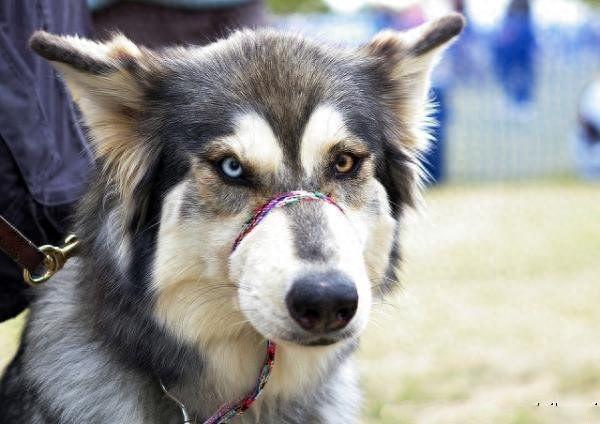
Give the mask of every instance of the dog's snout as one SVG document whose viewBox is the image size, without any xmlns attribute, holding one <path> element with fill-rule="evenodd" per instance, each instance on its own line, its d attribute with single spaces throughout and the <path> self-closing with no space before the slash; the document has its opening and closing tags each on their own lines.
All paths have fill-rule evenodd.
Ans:
<svg viewBox="0 0 600 424">
<path fill-rule="evenodd" d="M 323 333 L 335 331 L 344 328 L 355 315 L 358 304 L 358 295 L 354 282 L 340 272 L 321 272 L 303 276 L 295 281 L 286 297 L 286 303 L 289 311 L 294 320 L 304 329 L 316 333 Z"/>
</svg>

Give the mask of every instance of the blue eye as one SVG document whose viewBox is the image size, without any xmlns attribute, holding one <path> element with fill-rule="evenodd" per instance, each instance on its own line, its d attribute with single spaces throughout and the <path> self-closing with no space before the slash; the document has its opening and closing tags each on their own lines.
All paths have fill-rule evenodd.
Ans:
<svg viewBox="0 0 600 424">
<path fill-rule="evenodd" d="M 228 157 L 223 159 L 220 164 L 220 168 L 224 175 L 231 178 L 237 178 L 241 177 L 243 173 L 243 169 L 239 161 L 233 157 Z"/>
</svg>

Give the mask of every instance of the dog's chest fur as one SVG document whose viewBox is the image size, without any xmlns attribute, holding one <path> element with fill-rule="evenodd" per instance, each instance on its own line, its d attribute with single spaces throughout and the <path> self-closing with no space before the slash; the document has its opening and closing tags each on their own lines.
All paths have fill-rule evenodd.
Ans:
<svg viewBox="0 0 600 424">
<path fill-rule="evenodd" d="M 30 414 L 23 422 L 98 422 L 161 424 L 182 422 L 181 415 L 176 405 L 165 397 L 159 388 L 159 378 L 125 363 L 88 324 L 94 313 L 85 303 L 86 295 L 72 289 L 79 271 L 79 263 L 73 262 L 55 278 L 52 285 L 45 287 L 33 307 L 29 327 L 36 331 L 25 331 L 22 351 L 13 365 L 14 372 L 7 376 L 6 387 L 30 386 L 33 390 L 35 402 L 20 406 L 21 413 Z M 296 356 L 286 358 L 285 347 L 276 364 L 272 378 L 262 396 L 248 412 L 235 421 L 239 423 L 337 423 L 352 422 L 356 418 L 359 399 L 353 366 L 348 356 L 350 349 L 344 349 L 335 356 L 336 367 L 315 361 L 316 357 L 308 358 L 306 363 Z M 263 345 L 251 340 L 234 342 L 230 346 L 206 347 L 215 350 L 203 352 L 200 363 L 188 363 L 186 376 L 176 381 L 170 391 L 184 402 L 191 415 L 201 422 L 217 410 L 225 400 L 233 401 L 245 394 L 240 384 L 228 384 L 224 382 L 255 378 L 264 353 Z M 302 385 L 302 380 L 318 382 L 316 387 Z M 214 364 L 209 364 L 208 357 L 217 358 Z M 220 393 L 231 397 L 219 398 Z"/>
</svg>

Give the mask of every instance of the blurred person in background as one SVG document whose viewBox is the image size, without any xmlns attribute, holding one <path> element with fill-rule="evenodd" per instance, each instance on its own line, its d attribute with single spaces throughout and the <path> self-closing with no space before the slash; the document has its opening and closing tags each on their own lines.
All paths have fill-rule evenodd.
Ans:
<svg viewBox="0 0 600 424">
<path fill-rule="evenodd" d="M 74 203 L 82 191 L 93 162 L 84 137 L 77 123 L 78 118 L 64 86 L 48 63 L 29 49 L 28 40 L 34 31 L 40 29 L 60 34 L 91 35 L 91 21 L 85 0 L 1 0 L 0 8 L 0 214 L 38 245 L 61 243 L 68 228 L 68 219 Z M 0 321 L 13 317 L 27 306 L 28 301 L 21 269 L 0 250 Z"/>
<path fill-rule="evenodd" d="M 424 23 L 426 19 L 422 6 L 415 4 L 404 7 L 399 11 L 395 8 L 383 7 L 378 10 L 377 17 L 377 21 L 378 29 L 392 28 L 396 30 L 404 31 L 418 26 Z"/>
<path fill-rule="evenodd" d="M 574 138 L 574 144 L 575 158 L 578 171 L 583 178 L 589 179 L 600 180 L 600 79 L 598 79 L 587 86 L 581 97 L 579 108 L 579 117 L 578 124 Z"/>
<path fill-rule="evenodd" d="M 28 39 L 34 31 L 40 29 L 59 34 L 75 34 L 90 38 L 95 31 L 96 36 L 105 37 L 112 31 L 118 31 L 135 41 L 149 47 L 183 44 L 206 44 L 240 27 L 263 25 L 267 20 L 262 0 L 152 0 L 129 2 L 102 0 L 68 0 L 1 0 L 0 5 L 0 159 L 0 214 L 37 245 L 49 244 L 60 245 L 68 231 L 70 214 L 94 166 L 91 152 L 77 122 L 77 113 L 63 85 L 49 65 L 28 48 Z M 6 255 L 0 251 L 0 322 L 13 317 L 27 307 L 29 300 L 21 269 Z M 93 9 L 93 29 L 88 6 Z"/>
<path fill-rule="evenodd" d="M 445 54 L 445 63 L 440 64 L 434 71 L 432 78 L 431 97 L 434 109 L 431 115 L 435 123 L 430 130 L 433 140 L 432 144 L 424 156 L 424 166 L 429 178 L 429 184 L 438 184 L 444 182 L 447 176 L 446 164 L 447 160 L 447 129 L 449 120 L 451 116 L 451 92 L 457 82 L 465 83 L 474 77 L 476 67 L 472 58 L 472 42 L 473 34 L 468 22 L 462 36 L 448 50 Z M 451 0 L 449 3 L 451 8 L 468 19 L 466 4 L 465 0 Z"/>
<path fill-rule="evenodd" d="M 535 32 L 531 12 L 530 0 L 512 0 L 509 6 L 503 21 L 493 41 L 494 65 L 501 85 L 506 95 L 520 111 L 528 110 L 533 100 L 535 81 L 535 53 L 536 47 Z"/>
<path fill-rule="evenodd" d="M 471 25 L 469 24 L 470 20 L 466 4 L 466 0 L 451 0 L 450 4 L 454 11 L 462 14 L 467 20 L 467 24 L 460 38 L 451 46 L 447 55 L 451 64 L 452 74 L 461 76 L 453 79 L 460 84 L 475 82 L 479 74 L 481 66 L 476 58 L 477 54 L 481 54 L 478 50 L 476 43 L 476 34 Z"/>
<path fill-rule="evenodd" d="M 100 38 L 107 38 L 111 32 L 118 31 L 134 42 L 149 47 L 157 47 L 181 44 L 193 44 L 204 45 L 226 36 L 229 32 L 244 27 L 254 28 L 265 25 L 267 21 L 263 0 L 143 0 L 131 1 L 109 0 L 87 0 L 93 12 L 93 19 L 96 36 Z"/>
</svg>

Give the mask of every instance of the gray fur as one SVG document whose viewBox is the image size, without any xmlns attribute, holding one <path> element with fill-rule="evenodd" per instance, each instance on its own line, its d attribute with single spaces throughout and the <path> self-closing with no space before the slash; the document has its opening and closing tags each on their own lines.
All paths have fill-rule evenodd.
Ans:
<svg viewBox="0 0 600 424">
<path fill-rule="evenodd" d="M 294 244 L 297 256 L 302 259 L 311 262 L 318 262 L 325 263 L 335 258 L 336 253 L 335 248 L 330 241 L 330 236 L 326 225 L 322 209 L 323 205 L 315 202 L 313 203 L 302 203 L 293 208 L 289 208 L 285 210 L 290 218 L 290 227 L 293 233 L 294 239 Z"/>
</svg>

